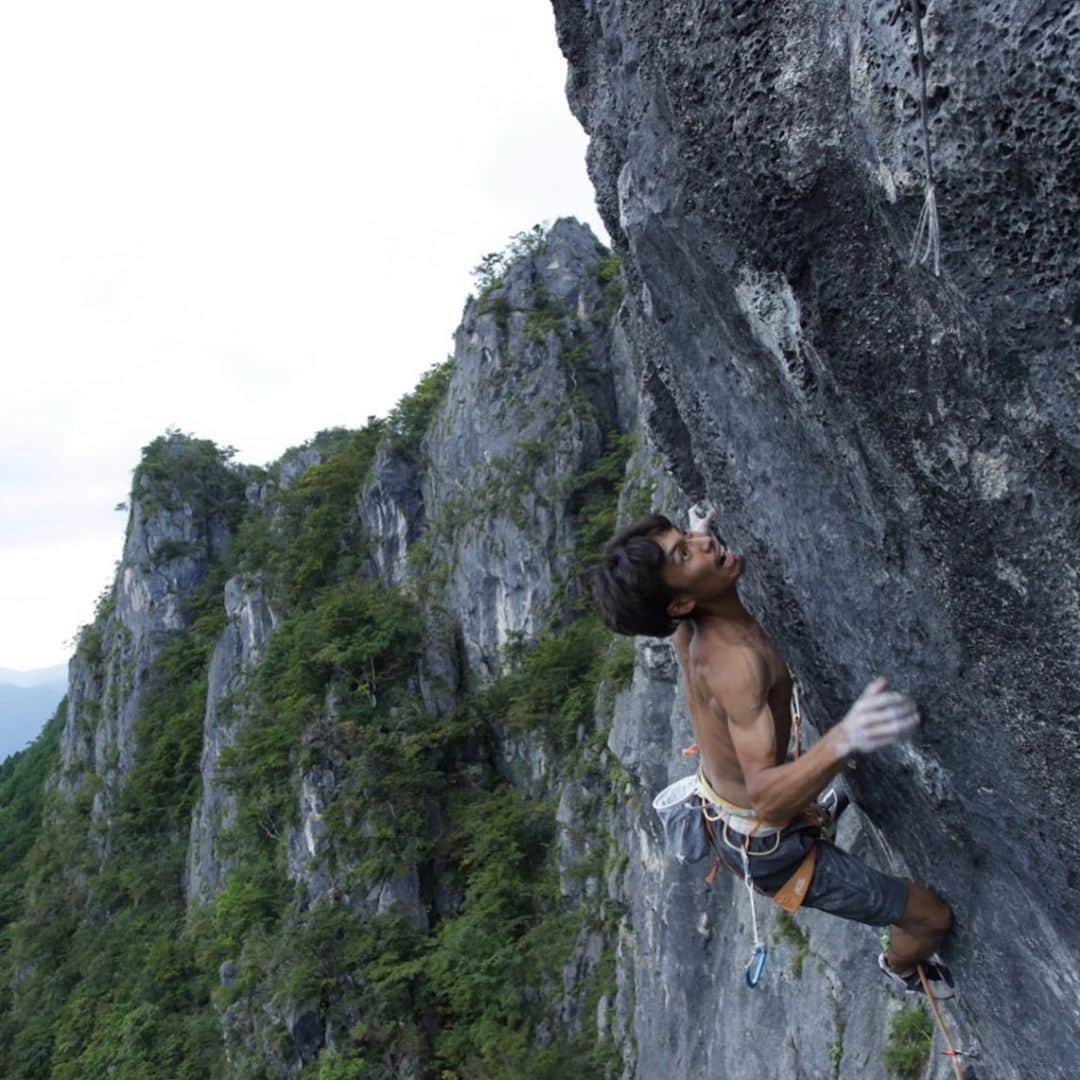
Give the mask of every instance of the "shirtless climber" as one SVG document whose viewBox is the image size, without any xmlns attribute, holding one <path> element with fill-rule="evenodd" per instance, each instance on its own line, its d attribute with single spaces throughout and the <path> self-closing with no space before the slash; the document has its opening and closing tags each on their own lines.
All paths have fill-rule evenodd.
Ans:
<svg viewBox="0 0 1080 1080">
<path fill-rule="evenodd" d="M 877 960 L 883 972 L 910 992 L 923 991 L 915 965 L 922 965 L 934 998 L 952 996 L 952 980 L 944 964 L 929 961 L 953 923 L 949 906 L 924 886 L 877 871 L 821 838 L 823 833 L 801 816 L 852 754 L 873 752 L 909 735 L 920 721 L 915 704 L 904 694 L 889 690 L 884 677 L 869 683 L 841 721 L 796 760 L 784 761 L 791 731 L 792 678 L 778 650 L 740 601 L 736 587 L 744 561 L 710 534 L 712 516 L 692 516 L 687 532 L 660 515 L 650 515 L 624 528 L 609 541 L 592 577 L 593 591 L 612 630 L 626 635 L 673 636 L 694 735 L 702 757 L 697 788 L 718 827 L 713 832 L 739 844 L 713 842 L 714 852 L 742 877 L 745 864 L 757 889 L 772 896 L 790 881 L 815 846 L 811 880 L 801 904 L 875 926 L 891 926 L 891 946 Z"/>
</svg>

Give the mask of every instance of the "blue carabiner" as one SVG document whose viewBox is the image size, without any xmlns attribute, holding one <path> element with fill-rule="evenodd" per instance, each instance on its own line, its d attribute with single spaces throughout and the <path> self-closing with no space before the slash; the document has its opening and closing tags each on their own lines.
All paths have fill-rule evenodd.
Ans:
<svg viewBox="0 0 1080 1080">
<path fill-rule="evenodd" d="M 756 988 L 762 977 L 766 964 L 768 953 L 767 947 L 763 945 L 758 945 L 754 949 L 745 969 L 745 978 L 747 985 L 750 989 Z"/>
</svg>

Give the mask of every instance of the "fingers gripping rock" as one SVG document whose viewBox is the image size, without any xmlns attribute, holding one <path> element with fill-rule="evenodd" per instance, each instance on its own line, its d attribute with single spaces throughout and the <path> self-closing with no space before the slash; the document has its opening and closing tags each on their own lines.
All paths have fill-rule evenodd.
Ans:
<svg viewBox="0 0 1080 1080">
<path fill-rule="evenodd" d="M 716 508 L 707 508 L 704 503 L 698 503 L 691 507 L 688 513 L 688 531 L 693 533 L 708 532 L 716 516 Z"/>
<path fill-rule="evenodd" d="M 867 686 L 838 726 L 841 733 L 840 752 L 844 754 L 873 752 L 910 735 L 921 721 L 915 703 L 903 693 L 886 690 L 886 680 L 878 677 Z"/>
</svg>

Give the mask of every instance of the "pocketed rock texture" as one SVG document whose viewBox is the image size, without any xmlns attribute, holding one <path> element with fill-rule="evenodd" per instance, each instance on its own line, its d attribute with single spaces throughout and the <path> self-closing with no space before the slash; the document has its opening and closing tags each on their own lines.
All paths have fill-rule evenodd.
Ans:
<svg viewBox="0 0 1080 1080">
<path fill-rule="evenodd" d="M 747 561 L 742 593 L 805 687 L 813 714 L 827 727 L 878 671 L 918 699 L 924 726 L 912 745 L 860 760 L 848 776 L 881 857 L 941 891 L 958 919 L 947 953 L 964 993 L 951 1018 L 980 1051 L 980 1076 L 1067 1076 L 1074 1067 L 1080 1020 L 1078 901 L 1080 718 L 1077 713 L 1077 265 L 1077 8 L 1061 3 L 928 4 L 924 20 L 930 128 L 944 256 L 941 278 L 908 260 L 924 189 L 914 25 L 909 5 L 554 0 L 570 105 L 589 135 L 588 168 L 629 287 L 622 317 L 634 350 L 644 426 L 686 494 L 718 505 L 720 531 Z M 859 1001 L 847 1015 L 839 1076 L 877 1075 L 870 1066 L 847 1066 L 857 1016 L 866 1048 L 886 1037 L 869 938 L 848 954 L 822 926 L 832 956 L 846 958 L 831 991 L 716 995 L 713 966 L 700 960 L 741 936 L 702 931 L 672 891 L 670 871 L 646 862 L 651 834 L 639 818 L 643 899 L 657 933 L 635 921 L 633 1030 L 643 1075 L 826 1076 L 830 1066 L 818 1044 L 833 1002 Z M 669 743 L 654 716 L 619 746 Z"/>
</svg>

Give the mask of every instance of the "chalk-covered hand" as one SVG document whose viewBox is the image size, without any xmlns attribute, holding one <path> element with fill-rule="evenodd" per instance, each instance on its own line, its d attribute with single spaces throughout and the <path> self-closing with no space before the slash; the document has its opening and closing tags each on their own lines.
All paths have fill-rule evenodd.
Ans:
<svg viewBox="0 0 1080 1080">
<path fill-rule="evenodd" d="M 691 507 L 688 513 L 688 532 L 694 533 L 709 532 L 716 515 L 716 508 L 708 509 L 704 503 L 698 503 Z"/>
<path fill-rule="evenodd" d="M 920 721 L 915 703 L 904 694 L 887 690 L 887 680 L 880 677 L 868 684 L 837 727 L 840 734 L 838 748 L 843 755 L 872 752 L 891 744 L 911 734 Z"/>
</svg>

